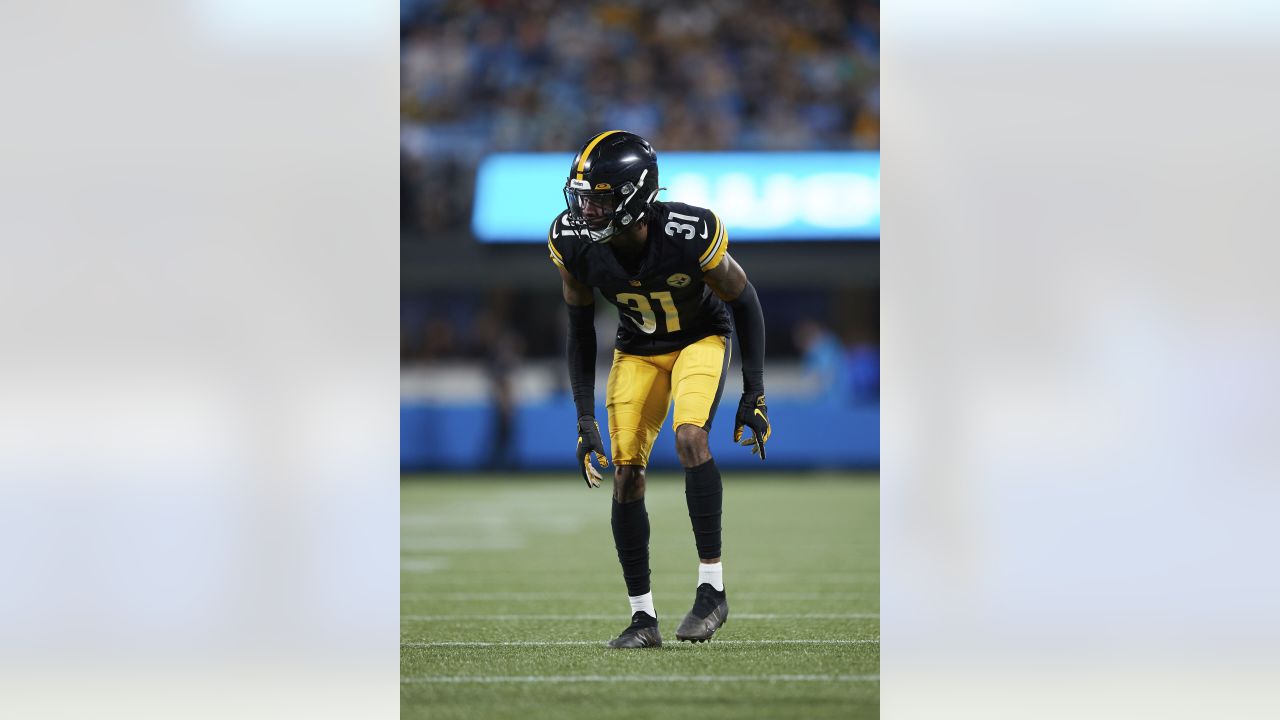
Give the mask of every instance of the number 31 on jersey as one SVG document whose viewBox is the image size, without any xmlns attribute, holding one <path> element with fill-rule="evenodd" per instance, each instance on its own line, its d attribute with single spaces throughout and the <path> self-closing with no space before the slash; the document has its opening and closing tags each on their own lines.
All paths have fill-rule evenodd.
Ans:
<svg viewBox="0 0 1280 720">
<path fill-rule="evenodd" d="M 636 322 L 635 318 L 628 315 L 631 320 L 636 323 L 640 330 L 647 334 L 653 334 L 657 328 L 657 320 L 649 297 L 659 302 L 665 315 L 666 333 L 677 333 L 681 328 L 679 316 L 671 293 L 667 291 L 652 292 L 648 297 L 635 293 L 621 293 L 616 296 L 617 301 L 626 305 L 641 315 L 642 322 Z"/>
<path fill-rule="evenodd" d="M 674 237 L 677 233 L 681 233 L 686 240 L 691 240 L 695 237 L 696 229 L 694 225 L 686 223 L 682 223 L 672 220 L 665 224 L 664 230 L 667 235 Z M 695 216 L 685 215 L 680 213 L 670 212 L 669 217 L 698 223 L 701 219 Z M 703 237 L 706 237 L 705 227 Z"/>
</svg>

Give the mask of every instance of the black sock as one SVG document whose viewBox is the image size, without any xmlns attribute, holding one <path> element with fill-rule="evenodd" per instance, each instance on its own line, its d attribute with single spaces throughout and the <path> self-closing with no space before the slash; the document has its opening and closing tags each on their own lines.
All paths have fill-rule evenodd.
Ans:
<svg viewBox="0 0 1280 720">
<path fill-rule="evenodd" d="M 612 507 L 612 527 L 616 550 L 621 565 L 629 596 L 638 596 L 650 592 L 649 545 L 650 526 L 644 500 L 642 498 L 633 502 L 623 504 L 614 499 Z"/>
<path fill-rule="evenodd" d="M 713 559 L 721 556 L 721 545 L 722 483 L 720 474 L 713 458 L 700 465 L 686 469 L 686 500 L 699 557 L 703 559 Z"/>
</svg>

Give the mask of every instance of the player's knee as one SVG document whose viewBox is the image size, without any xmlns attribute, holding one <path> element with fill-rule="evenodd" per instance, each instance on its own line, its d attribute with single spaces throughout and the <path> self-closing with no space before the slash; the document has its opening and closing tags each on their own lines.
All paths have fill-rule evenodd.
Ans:
<svg viewBox="0 0 1280 720">
<path fill-rule="evenodd" d="M 711 459 L 706 430 L 694 425 L 685 424 L 676 429 L 676 452 L 683 467 L 694 467 L 702 464 Z"/>
<path fill-rule="evenodd" d="M 615 467 L 613 491 L 615 500 L 620 503 L 634 502 L 643 498 L 645 491 L 645 469 L 640 466 L 633 466 L 621 465 Z"/>
</svg>

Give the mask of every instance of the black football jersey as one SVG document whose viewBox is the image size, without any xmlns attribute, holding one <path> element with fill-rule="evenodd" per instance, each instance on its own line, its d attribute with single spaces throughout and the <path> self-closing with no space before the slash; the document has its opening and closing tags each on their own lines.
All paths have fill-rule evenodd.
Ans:
<svg viewBox="0 0 1280 720">
<path fill-rule="evenodd" d="M 727 232 L 719 218 L 711 210 L 675 202 L 653 202 L 647 228 L 648 244 L 635 274 L 625 269 L 608 243 L 592 243 L 586 232 L 570 225 L 562 211 L 549 230 L 548 245 L 552 262 L 566 269 L 577 281 L 597 289 L 619 309 L 620 318 L 615 347 L 624 352 L 639 355 L 654 355 L 673 352 L 710 335 L 729 335 L 732 327 L 729 309 L 703 281 L 704 274 L 719 265 L 725 256 L 728 244 Z"/>
</svg>

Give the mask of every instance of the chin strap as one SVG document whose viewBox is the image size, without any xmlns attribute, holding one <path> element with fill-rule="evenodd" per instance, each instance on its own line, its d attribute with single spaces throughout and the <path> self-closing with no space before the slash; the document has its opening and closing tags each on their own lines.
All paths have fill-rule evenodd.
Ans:
<svg viewBox="0 0 1280 720">
<path fill-rule="evenodd" d="M 622 231 L 611 221 L 610 225 L 603 230 L 601 236 L 597 238 L 596 234 L 588 228 L 587 233 L 592 242 L 602 244 L 607 243 L 616 235 Z"/>
</svg>

